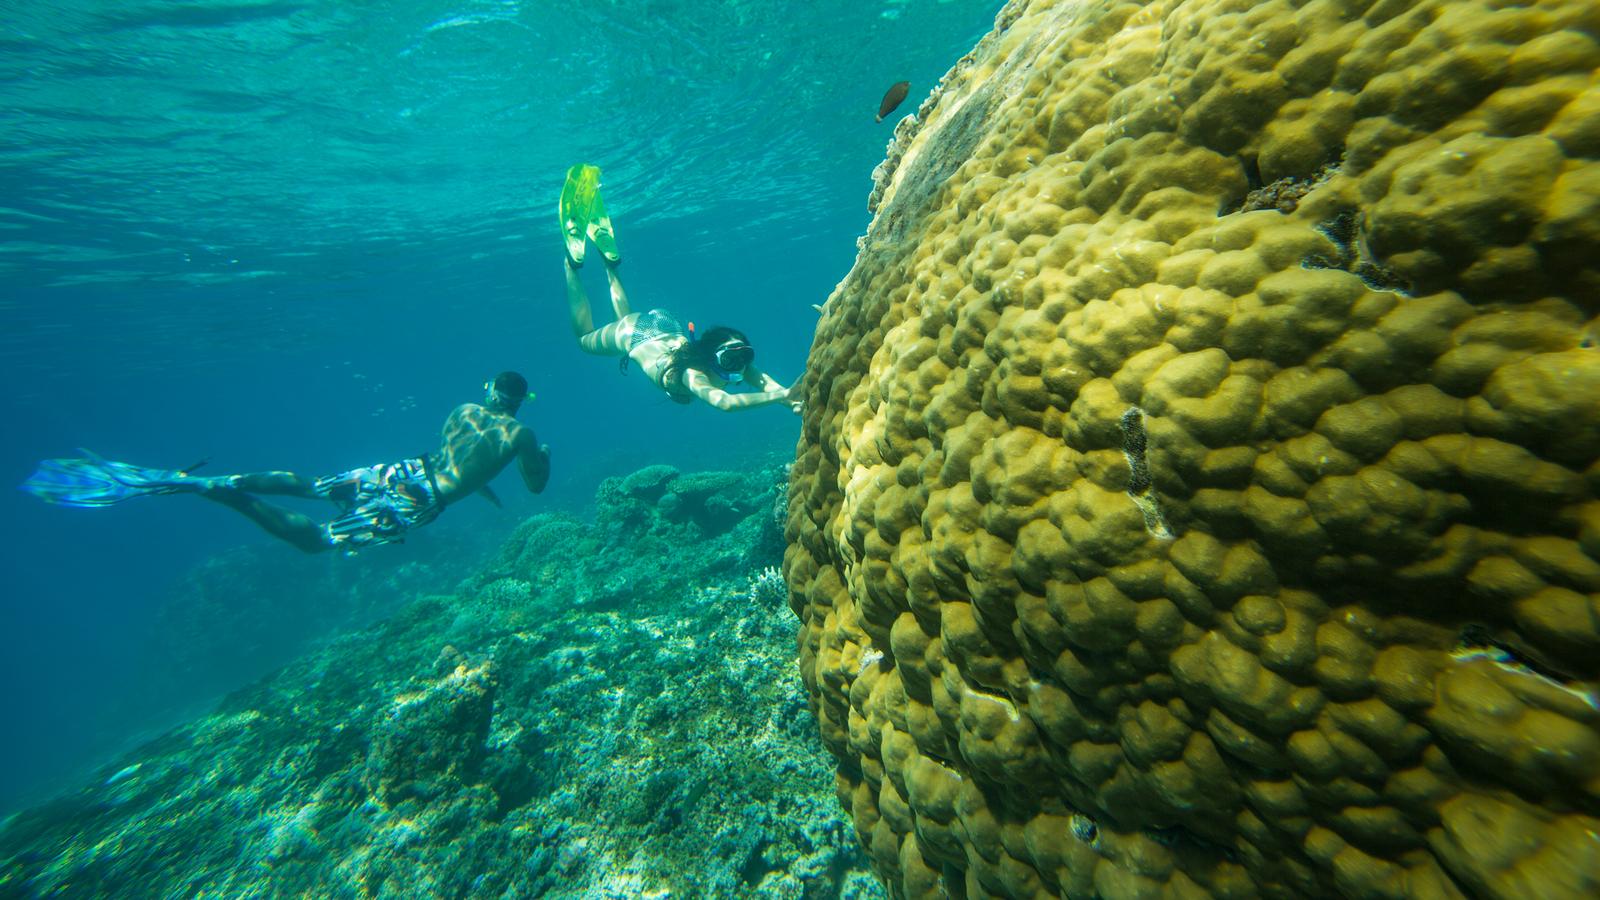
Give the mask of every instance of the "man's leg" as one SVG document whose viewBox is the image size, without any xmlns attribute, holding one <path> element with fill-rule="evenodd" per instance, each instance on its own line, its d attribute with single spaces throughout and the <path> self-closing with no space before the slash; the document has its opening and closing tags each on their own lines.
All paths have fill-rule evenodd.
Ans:
<svg viewBox="0 0 1600 900">
<path fill-rule="evenodd" d="M 240 512 L 270 534 L 287 542 L 306 553 L 319 553 L 332 547 L 322 526 L 305 515 L 264 502 L 237 488 L 217 487 L 200 493 L 202 497 Z M 287 476 L 298 479 L 290 473 L 266 473 L 262 475 L 238 476 L 243 479 L 254 479 L 272 476 Z M 264 491 L 264 493 L 294 493 L 288 490 Z M 287 487 L 287 483 L 279 483 L 277 487 Z M 307 493 L 296 496 L 315 496 Z"/>
<path fill-rule="evenodd" d="M 292 472 L 282 471 L 274 471 L 230 476 L 223 480 L 223 486 L 254 494 L 283 495 L 314 499 L 322 498 L 314 489 L 315 482 L 304 478 Z"/>
</svg>

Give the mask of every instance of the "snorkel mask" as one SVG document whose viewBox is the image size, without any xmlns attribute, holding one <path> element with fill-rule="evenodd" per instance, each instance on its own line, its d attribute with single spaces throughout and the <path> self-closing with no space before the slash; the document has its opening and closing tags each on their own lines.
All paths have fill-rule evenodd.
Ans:
<svg viewBox="0 0 1600 900">
<path fill-rule="evenodd" d="M 754 350 L 749 344 L 742 341 L 732 340 L 718 347 L 714 354 L 715 365 L 724 379 L 734 384 L 743 380 L 743 370 L 753 362 Z"/>
<path fill-rule="evenodd" d="M 535 393 L 529 391 L 525 396 L 519 397 L 508 395 L 500 391 L 495 386 L 493 380 L 484 382 L 483 387 L 485 392 L 484 405 L 489 406 L 497 405 L 503 402 L 507 405 L 515 405 L 519 406 L 522 402 L 535 400 Z"/>
</svg>

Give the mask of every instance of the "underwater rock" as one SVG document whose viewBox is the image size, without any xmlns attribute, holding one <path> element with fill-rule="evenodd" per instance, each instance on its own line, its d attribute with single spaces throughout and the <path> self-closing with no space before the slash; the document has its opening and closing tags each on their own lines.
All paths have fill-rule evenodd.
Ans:
<svg viewBox="0 0 1600 900">
<path fill-rule="evenodd" d="M 774 461 L 739 472 L 681 473 L 671 466 L 652 466 L 621 478 L 606 478 L 596 490 L 593 527 L 556 513 L 532 516 L 469 583 L 471 590 L 520 591 L 522 585 L 555 584 L 570 592 L 569 602 L 593 612 L 624 609 L 638 596 L 677 596 L 709 581 L 763 568 L 784 551 L 783 520 L 773 514 L 788 485 L 786 464 Z M 672 560 L 672 565 L 643 565 L 651 560 Z M 625 566 L 615 564 L 618 557 L 639 561 Z"/>
<path fill-rule="evenodd" d="M 1600 4 L 1571 0 L 1512 6 L 1478 1 L 1016 0 L 898 133 L 874 179 L 871 222 L 853 268 L 826 301 L 808 362 L 802 436 L 791 480 L 785 574 L 801 627 L 801 667 L 824 742 L 838 761 L 839 795 L 876 870 L 896 896 L 1589 896 L 1600 893 L 1594 838 L 1600 827 L 1600 355 L 1594 337 L 1600 311 Z M 1263 184 L 1254 209 L 1225 215 Z"/>
<path fill-rule="evenodd" d="M 471 668 L 461 663 L 449 674 L 421 690 L 396 696 L 374 733 L 367 766 L 366 785 L 382 803 L 392 805 L 411 798 L 431 799 L 474 782 L 482 761 L 492 713 L 495 682 L 487 664 Z"/>
<path fill-rule="evenodd" d="M 751 499 L 743 492 L 744 477 L 737 473 L 697 473 L 674 482 L 669 493 L 663 495 L 658 505 L 662 515 L 672 522 L 693 522 L 704 537 L 713 537 L 724 533 L 740 520 L 755 511 L 762 498 Z"/>
<path fill-rule="evenodd" d="M 632 541 L 643 532 L 692 541 L 724 534 L 759 509 L 769 508 L 774 494 L 783 489 L 784 475 L 770 465 L 751 472 L 706 472 L 683 474 L 671 466 L 658 465 L 646 468 L 622 478 L 610 478 L 602 482 L 596 493 L 597 522 L 621 541 Z M 690 529 L 672 527 L 692 525 Z"/>
</svg>

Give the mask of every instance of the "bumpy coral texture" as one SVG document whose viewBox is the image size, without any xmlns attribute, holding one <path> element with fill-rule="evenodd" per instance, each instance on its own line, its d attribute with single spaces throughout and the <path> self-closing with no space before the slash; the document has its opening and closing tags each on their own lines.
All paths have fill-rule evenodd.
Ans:
<svg viewBox="0 0 1600 900">
<path fill-rule="evenodd" d="M 1009 4 L 998 27 L 904 127 L 874 191 L 875 217 L 855 266 L 827 302 L 810 359 L 803 438 L 792 475 L 786 572 L 801 625 L 802 672 L 838 769 L 838 793 L 883 879 L 897 896 L 1568 897 L 1600 894 L 1600 351 L 1593 347 L 1600 302 L 1600 5 L 1591 0 L 1034 2 Z"/>
</svg>

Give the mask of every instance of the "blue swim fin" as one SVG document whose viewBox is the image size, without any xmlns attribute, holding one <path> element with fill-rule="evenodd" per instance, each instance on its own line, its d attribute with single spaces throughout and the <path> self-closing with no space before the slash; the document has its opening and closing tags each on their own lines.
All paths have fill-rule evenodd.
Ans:
<svg viewBox="0 0 1600 900">
<path fill-rule="evenodd" d="M 154 494 L 195 493 L 208 488 L 212 479 L 191 478 L 185 471 L 148 468 L 105 459 L 87 450 L 81 450 L 87 458 L 53 459 L 41 461 L 34 474 L 18 488 L 48 503 L 81 507 L 102 507 L 112 505 L 133 497 Z"/>
</svg>

